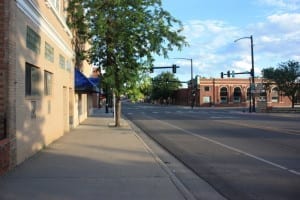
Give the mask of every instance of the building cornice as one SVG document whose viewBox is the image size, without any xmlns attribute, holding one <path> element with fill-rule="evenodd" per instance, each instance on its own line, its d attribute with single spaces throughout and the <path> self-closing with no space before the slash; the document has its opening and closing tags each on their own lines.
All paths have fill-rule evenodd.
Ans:
<svg viewBox="0 0 300 200">
<path fill-rule="evenodd" d="M 72 34 L 69 28 L 65 22 L 55 8 L 52 2 L 53 1 L 47 0 L 45 0 L 45 4 L 46 4 L 48 8 L 50 8 L 56 17 L 63 27 L 64 29 L 71 38 L 72 36 Z"/>
<path fill-rule="evenodd" d="M 16 0 L 17 7 L 35 24 L 50 38 L 54 41 L 57 45 L 66 55 L 70 57 L 74 57 L 74 52 L 68 44 L 62 39 L 61 39 L 60 35 L 56 30 L 42 14 L 40 11 L 32 1 L 33 0 Z M 68 32 L 67 30 L 67 34 L 71 37 L 73 37 Z M 66 31 L 65 26 L 64 29 Z"/>
</svg>

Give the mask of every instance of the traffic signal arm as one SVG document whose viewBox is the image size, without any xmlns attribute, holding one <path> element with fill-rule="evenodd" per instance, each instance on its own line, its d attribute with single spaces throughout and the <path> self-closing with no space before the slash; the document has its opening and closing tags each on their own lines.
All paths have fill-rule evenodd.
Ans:
<svg viewBox="0 0 300 200">
<path fill-rule="evenodd" d="M 153 73 L 154 69 L 161 69 L 172 68 L 172 72 L 175 73 L 176 73 L 176 69 L 180 67 L 174 64 L 171 66 L 167 66 L 163 67 L 165 66 L 161 67 L 150 67 L 150 73 Z"/>
</svg>

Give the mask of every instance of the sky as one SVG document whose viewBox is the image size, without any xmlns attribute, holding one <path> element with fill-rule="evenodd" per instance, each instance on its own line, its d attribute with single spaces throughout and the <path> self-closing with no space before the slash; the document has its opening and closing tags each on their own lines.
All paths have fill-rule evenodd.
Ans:
<svg viewBox="0 0 300 200">
<path fill-rule="evenodd" d="M 197 75 L 208 78 L 219 78 L 221 72 L 233 71 L 238 72 L 245 72 L 251 70 L 251 45 L 250 38 L 251 34 L 253 38 L 255 76 L 261 76 L 261 70 L 270 67 L 277 67 L 279 63 L 285 62 L 289 60 L 293 60 L 300 61 L 300 0 L 183 0 L 162 0 L 163 8 L 171 13 L 171 15 L 182 22 L 184 27 L 183 34 L 190 46 L 185 47 L 180 51 L 175 50 L 169 53 L 169 60 L 158 56 L 153 66 L 170 66 L 174 63 L 180 67 L 175 76 L 181 81 L 187 81 L 191 79 L 191 64 L 189 60 L 171 59 L 172 58 L 187 58 L 193 60 L 193 76 Z M 155 76 L 164 70 L 156 70 L 151 76 Z M 249 77 L 249 75 L 239 75 L 238 77 Z"/>
</svg>

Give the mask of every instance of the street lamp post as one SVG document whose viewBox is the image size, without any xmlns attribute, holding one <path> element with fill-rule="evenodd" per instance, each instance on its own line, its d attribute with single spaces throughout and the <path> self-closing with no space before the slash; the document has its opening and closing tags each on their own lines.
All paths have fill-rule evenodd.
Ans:
<svg viewBox="0 0 300 200">
<path fill-rule="evenodd" d="M 253 95 L 251 90 L 252 90 L 255 84 L 255 80 L 254 76 L 255 78 L 254 69 L 254 61 L 253 44 L 253 37 L 252 35 L 248 37 L 243 37 L 236 40 L 233 42 L 236 42 L 242 39 L 250 39 L 251 45 L 251 66 L 252 64 L 250 73 L 252 80 L 252 87 L 250 85 L 250 99 L 253 98 L 252 99 L 252 104 L 253 104 L 252 108 L 252 112 L 255 112 L 256 111 L 255 106 L 255 96 Z M 250 101 L 249 110 L 250 113 L 251 111 L 251 99 Z"/>
</svg>

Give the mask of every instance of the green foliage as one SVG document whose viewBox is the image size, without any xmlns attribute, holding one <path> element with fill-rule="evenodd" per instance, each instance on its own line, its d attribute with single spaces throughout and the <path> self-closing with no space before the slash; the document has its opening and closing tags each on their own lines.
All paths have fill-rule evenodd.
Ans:
<svg viewBox="0 0 300 200">
<path fill-rule="evenodd" d="M 290 60 L 286 62 L 280 63 L 276 69 L 272 67 L 264 69 L 262 71 L 264 78 L 271 80 L 267 83 L 268 88 L 270 84 L 270 81 L 275 82 L 278 87 L 280 91 L 284 92 L 284 95 L 289 97 L 291 99 L 292 103 L 292 107 L 294 107 L 296 96 L 300 91 L 300 83 L 299 79 L 300 75 L 300 66 L 299 62 Z"/>
<path fill-rule="evenodd" d="M 139 77 L 139 80 L 133 83 L 131 83 L 125 84 L 126 90 L 126 96 L 133 102 L 139 101 L 142 100 L 147 100 L 149 97 L 151 93 L 152 88 L 152 84 L 150 76 L 147 74 L 141 73 Z"/>
<path fill-rule="evenodd" d="M 178 90 L 178 89 L 181 85 L 181 84 L 177 78 L 175 78 L 174 74 L 169 72 L 163 72 L 154 78 L 152 82 L 153 86 L 152 90 L 152 94 L 151 98 L 154 100 L 164 99 L 168 99 L 170 96 L 172 99 L 174 92 L 174 91 Z"/>
<path fill-rule="evenodd" d="M 86 59 L 87 58 L 85 46 L 86 43 L 89 38 L 89 30 L 87 20 L 85 16 L 85 0 L 70 0 L 69 3 L 67 10 L 68 14 L 67 19 L 67 23 L 71 30 L 73 35 L 72 42 L 73 47 L 75 52 L 75 67 L 80 68 L 82 64 L 82 61 Z"/>
<path fill-rule="evenodd" d="M 187 44 L 184 37 L 179 34 L 182 32 L 182 25 L 180 21 L 171 16 L 171 14 L 162 8 L 161 0 L 130 0 L 126 1 L 116 0 L 90 0 L 86 1 L 80 0 L 74 0 L 74 8 L 68 12 L 80 12 L 73 20 L 69 20 L 74 23 L 72 27 L 77 33 L 81 33 L 79 27 L 83 26 L 84 36 L 89 35 L 88 39 L 91 47 L 88 52 L 89 62 L 104 69 L 107 76 L 107 80 L 113 89 L 116 96 L 116 104 L 119 103 L 121 94 L 126 92 L 127 87 L 124 86 L 128 83 L 134 85 L 139 77 L 139 72 L 146 66 L 150 67 L 153 66 L 154 58 L 155 54 L 167 57 L 169 51 L 171 51 L 175 48 L 180 49 Z M 120 112 L 119 107 L 116 110 L 117 119 Z M 87 24 L 88 29 L 85 29 L 85 24 Z"/>
<path fill-rule="evenodd" d="M 144 74 L 139 84 L 139 88 L 141 92 L 144 96 L 145 97 L 150 97 L 152 90 L 152 81 L 151 77 L 145 74 Z"/>
<path fill-rule="evenodd" d="M 142 67 L 146 65 L 151 66 L 154 60 L 153 54 L 157 54 L 167 56 L 168 51 L 172 51 L 174 46 L 180 48 L 185 44 L 184 37 L 179 35 L 181 31 L 181 23 L 175 19 L 166 11 L 162 8 L 160 0 L 149 0 L 143 1 L 139 0 L 123 1 L 112 1 L 92 0 L 87 3 L 89 8 L 87 15 L 91 30 L 91 48 L 89 52 L 91 62 L 104 68 L 107 73 L 114 78 L 115 82 L 113 86 L 117 93 L 121 92 L 124 83 L 134 81 Z"/>
</svg>

